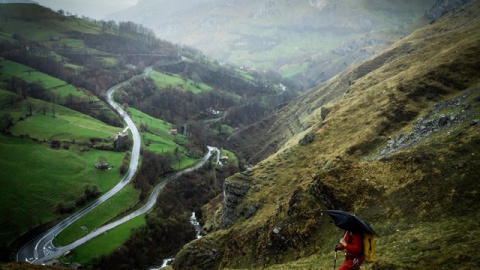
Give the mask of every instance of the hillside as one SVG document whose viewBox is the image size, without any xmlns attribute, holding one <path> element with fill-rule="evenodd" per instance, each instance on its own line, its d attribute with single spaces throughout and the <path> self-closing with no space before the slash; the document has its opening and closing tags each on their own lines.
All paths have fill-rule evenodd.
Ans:
<svg viewBox="0 0 480 270">
<path fill-rule="evenodd" d="M 385 48 L 398 38 L 407 35 L 410 31 L 406 27 L 424 15 L 436 1 L 432 0 L 422 1 L 373 1 L 369 0 L 355 1 L 347 0 L 279 1 L 264 0 L 258 1 L 226 1 L 222 0 L 180 1 L 165 0 L 161 1 L 143 0 L 123 12 L 112 14 L 108 19 L 133 21 L 150 27 L 162 38 L 197 48 L 216 59 L 258 69 L 268 69 L 279 70 L 286 77 L 291 77 L 304 82 L 307 87 L 313 86 L 330 78 L 349 66 L 362 61 Z"/>
<path fill-rule="evenodd" d="M 149 29 L 131 22 L 106 22 L 70 15 L 60 10 L 56 12 L 33 4 L 2 4 L 0 11 L 0 177 L 2 186 L 0 202 L 0 262 L 14 260 L 16 251 L 42 232 L 81 209 L 116 185 L 127 172 L 131 154 L 132 135 L 124 126 L 122 119 L 106 101 L 106 91 L 115 87 L 115 100 L 130 115 L 141 135 L 142 159 L 135 178 L 118 193 L 55 236 L 53 245 L 64 246 L 107 223 L 117 219 L 142 206 L 154 187 L 174 172 L 197 164 L 205 154 L 207 143 L 221 147 L 234 129 L 253 123 L 264 117 L 281 104 L 285 104 L 297 94 L 298 86 L 273 72 L 259 72 L 235 67 L 212 60 L 196 49 L 174 45 L 169 42 L 157 39 Z M 168 202 L 161 205 L 169 210 L 155 208 L 151 212 L 110 231 L 107 237 L 99 237 L 71 252 L 65 260 L 91 264 L 105 258 L 116 250 L 125 250 L 121 244 L 136 241 L 151 241 L 151 237 L 140 231 L 145 230 L 157 237 L 171 239 L 169 246 L 158 240 L 148 246 L 159 245 L 150 252 L 160 252 L 168 257 L 195 236 L 189 221 L 191 213 L 220 193 L 224 179 L 239 169 L 238 157 L 223 149 L 221 155 L 229 157 L 220 165 L 215 162 L 180 179 L 184 185 L 169 184 L 164 187 L 169 191 L 159 197 Z M 158 257 L 150 256 L 150 260 L 138 260 L 140 265 L 158 263 Z M 132 229 L 141 235 L 131 237 Z"/>
<path fill-rule="evenodd" d="M 2 229 L 0 240 L 1 260 L 11 260 L 11 252 L 27 238 L 51 226 L 62 218 L 83 207 L 87 203 L 113 187 L 121 178 L 128 163 L 129 154 L 125 152 L 129 147 L 128 139 L 116 141 L 114 136 L 124 129 L 122 120 L 105 101 L 104 92 L 112 85 L 141 72 L 148 62 L 140 57 L 125 57 L 102 49 L 95 38 L 103 36 L 104 44 L 114 38 L 114 29 L 72 16 L 65 16 L 34 4 L 2 4 L 0 11 L 0 101 L 1 129 L 0 141 L 1 149 L 0 166 L 2 187 L 0 225 Z M 138 192 L 127 187 L 130 198 L 121 201 L 109 213 L 115 215 L 138 202 Z M 94 165 L 100 161 L 108 163 L 109 170 L 97 170 Z M 117 39 L 131 39 L 134 31 L 117 35 Z M 165 49 L 156 51 L 168 52 L 168 43 L 163 43 Z M 135 52 L 142 50 L 142 46 L 136 46 Z M 141 43 L 137 32 L 137 45 Z"/>
<path fill-rule="evenodd" d="M 252 168 L 227 179 L 224 185 L 224 193 L 203 208 L 204 231 L 210 234 L 185 246 L 173 262 L 173 269 L 328 269 L 332 267 L 333 252 L 332 247 L 344 233 L 335 227 L 321 210 L 336 209 L 352 212 L 371 224 L 377 233 L 377 261 L 363 268 L 376 269 L 474 269 L 479 267 L 480 257 L 477 252 L 480 210 L 478 202 L 480 153 L 480 80 L 478 73 L 480 66 L 479 53 L 480 1 L 473 1 L 469 4 L 444 15 L 435 21 L 393 44 L 388 50 L 345 72 L 299 97 L 272 117 L 253 127 L 264 141 L 252 146 L 252 160 L 263 160 Z M 273 142 L 280 146 L 280 150 L 264 159 L 253 157 Z"/>
</svg>

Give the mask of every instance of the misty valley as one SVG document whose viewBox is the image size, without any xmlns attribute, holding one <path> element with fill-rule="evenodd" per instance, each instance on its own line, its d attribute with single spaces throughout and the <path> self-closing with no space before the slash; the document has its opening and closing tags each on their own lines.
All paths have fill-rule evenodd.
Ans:
<svg viewBox="0 0 480 270">
<path fill-rule="evenodd" d="M 7 0 L 0 1 L 0 210 L 0 269 L 170 269 L 174 270 L 253 269 L 479 269 L 480 257 L 476 251 L 480 206 L 478 202 L 480 154 L 480 30 L 480 1 L 472 0 L 379 1 L 375 0 L 242 1 L 232 0 L 146 0 L 118 2 L 117 9 L 108 1 L 103 3 Z M 75 12 L 107 8 L 103 20 Z"/>
</svg>

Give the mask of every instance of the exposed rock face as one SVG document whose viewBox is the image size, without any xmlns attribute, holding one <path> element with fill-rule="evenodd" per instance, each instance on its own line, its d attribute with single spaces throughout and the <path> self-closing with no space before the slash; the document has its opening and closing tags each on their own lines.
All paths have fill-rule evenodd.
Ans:
<svg viewBox="0 0 480 270">
<path fill-rule="evenodd" d="M 245 209 L 238 211 L 240 210 L 235 209 L 242 203 L 245 196 L 250 189 L 252 180 L 251 175 L 251 171 L 247 170 L 246 172 L 240 173 L 233 176 L 226 180 L 225 179 L 223 190 L 224 188 L 224 198 L 222 210 L 222 228 L 228 228 L 236 222 L 240 217 L 244 216 L 248 218 L 252 216 L 256 212 L 257 208 L 256 206 L 249 206 Z"/>
<path fill-rule="evenodd" d="M 434 105 L 432 109 L 428 110 L 425 116 L 418 118 L 415 122 L 412 132 L 408 134 L 403 133 L 390 137 L 385 147 L 380 154 L 383 157 L 390 155 L 399 151 L 410 147 L 433 134 L 447 128 L 457 126 L 476 113 L 473 104 L 468 103 L 466 100 L 473 95 L 479 96 L 480 88 L 476 88 L 456 98 L 440 102 Z M 450 109 L 454 111 L 446 115 L 440 112 L 445 109 Z M 477 101 L 478 97 L 472 100 L 475 104 Z"/>
<path fill-rule="evenodd" d="M 222 255 L 222 251 L 217 248 L 218 244 L 214 242 L 210 239 L 204 238 L 206 239 L 201 238 L 190 245 L 185 249 L 180 252 L 177 256 L 177 258 L 182 258 L 174 260 L 173 265 L 172 263 L 173 268 L 178 270 L 183 269 L 193 269 L 204 270 L 215 269 Z"/>
<path fill-rule="evenodd" d="M 428 16 L 434 19 L 436 19 L 442 16 L 442 14 L 451 10 L 455 9 L 468 3 L 472 1 L 473 0 L 439 0 L 427 13 Z"/>
</svg>

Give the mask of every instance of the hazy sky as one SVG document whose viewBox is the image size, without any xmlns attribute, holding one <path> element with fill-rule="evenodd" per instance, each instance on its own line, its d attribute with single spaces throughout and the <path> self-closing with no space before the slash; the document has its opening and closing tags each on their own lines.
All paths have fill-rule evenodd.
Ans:
<svg viewBox="0 0 480 270">
<path fill-rule="evenodd" d="M 48 7 L 56 11 L 57 10 L 62 9 L 70 12 L 75 13 L 79 16 L 83 16 L 82 15 L 96 19 L 104 19 L 105 16 L 111 13 L 125 9 L 136 4 L 140 0 L 33 0 L 40 4 L 40 5 Z"/>
</svg>

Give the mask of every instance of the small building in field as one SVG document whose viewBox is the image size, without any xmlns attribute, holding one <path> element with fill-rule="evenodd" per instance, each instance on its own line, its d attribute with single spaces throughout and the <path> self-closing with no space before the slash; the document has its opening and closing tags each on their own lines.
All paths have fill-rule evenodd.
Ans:
<svg viewBox="0 0 480 270">
<path fill-rule="evenodd" d="M 108 170 L 109 168 L 109 166 L 107 162 L 96 162 L 95 164 L 95 168 L 101 170 Z"/>
<path fill-rule="evenodd" d="M 178 133 L 178 132 L 177 128 L 173 128 L 170 130 L 170 134 L 173 135 L 177 135 Z"/>
<path fill-rule="evenodd" d="M 121 138 L 127 137 L 128 135 L 128 131 L 129 127 L 127 126 L 122 132 L 118 132 L 115 137 L 114 140 L 115 141 L 116 141 Z"/>
<path fill-rule="evenodd" d="M 219 164 L 222 165 L 226 165 L 228 163 L 229 159 L 229 157 L 225 155 L 226 156 L 221 156 L 219 160 Z"/>
</svg>

